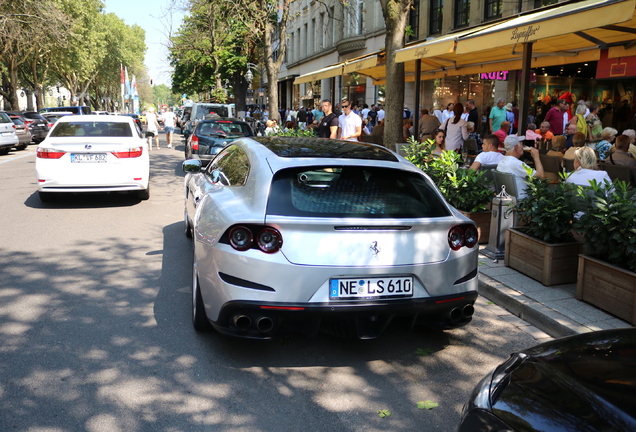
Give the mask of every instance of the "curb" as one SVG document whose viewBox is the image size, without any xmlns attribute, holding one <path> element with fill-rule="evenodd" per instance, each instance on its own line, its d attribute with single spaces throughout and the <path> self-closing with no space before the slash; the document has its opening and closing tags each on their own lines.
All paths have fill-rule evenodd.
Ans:
<svg viewBox="0 0 636 432">
<path fill-rule="evenodd" d="M 589 332 L 589 328 L 582 325 L 534 300 L 490 277 L 480 273 L 478 277 L 478 293 L 544 332 L 549 335 L 556 338 L 574 335 Z"/>
</svg>

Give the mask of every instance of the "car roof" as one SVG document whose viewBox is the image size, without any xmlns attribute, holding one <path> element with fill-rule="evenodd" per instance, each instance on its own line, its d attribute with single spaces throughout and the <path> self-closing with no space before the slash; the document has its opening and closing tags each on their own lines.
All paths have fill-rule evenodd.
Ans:
<svg viewBox="0 0 636 432">
<path fill-rule="evenodd" d="M 370 143 L 325 139 L 309 137 L 286 137 L 270 136 L 268 137 L 257 137 L 252 139 L 265 147 L 277 156 L 283 158 L 295 158 L 356 159 L 380 161 L 395 162 L 399 161 L 396 155 L 384 147 Z"/>
<path fill-rule="evenodd" d="M 76 115 L 63 116 L 57 121 L 62 123 L 69 122 L 117 122 L 128 123 L 133 122 L 132 118 L 128 116 L 116 115 L 94 115 L 84 115 L 80 116 Z"/>
</svg>

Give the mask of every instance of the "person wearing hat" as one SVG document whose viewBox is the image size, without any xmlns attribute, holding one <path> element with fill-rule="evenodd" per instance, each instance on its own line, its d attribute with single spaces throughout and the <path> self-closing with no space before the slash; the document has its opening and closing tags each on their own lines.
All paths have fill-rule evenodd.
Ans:
<svg viewBox="0 0 636 432">
<path fill-rule="evenodd" d="M 531 146 L 530 153 L 534 161 L 535 166 L 534 170 L 519 159 L 524 153 L 523 141 L 525 140 L 525 136 L 518 137 L 517 135 L 508 135 L 504 141 L 504 145 L 506 153 L 497 166 L 497 171 L 513 174 L 517 183 L 518 199 L 523 199 L 526 195 L 525 191 L 528 186 L 525 181 L 530 171 L 532 176 L 540 178 L 545 178 L 544 170 L 541 163 L 539 150 Z"/>
<path fill-rule="evenodd" d="M 513 111 L 513 103 L 509 103 L 505 105 L 506 115 L 506 121 L 510 122 L 511 126 L 510 131 L 510 133 L 515 133 L 518 131 L 514 130 L 515 117 Z"/>
</svg>

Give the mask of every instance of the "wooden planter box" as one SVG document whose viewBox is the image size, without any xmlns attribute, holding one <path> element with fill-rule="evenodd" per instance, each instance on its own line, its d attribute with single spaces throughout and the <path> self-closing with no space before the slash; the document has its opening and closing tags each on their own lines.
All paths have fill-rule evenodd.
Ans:
<svg viewBox="0 0 636 432">
<path fill-rule="evenodd" d="M 492 215 L 492 211 L 470 213 L 461 211 L 462 214 L 467 217 L 474 221 L 477 225 L 479 237 L 478 244 L 485 244 L 489 242 L 490 227 Z"/>
<path fill-rule="evenodd" d="M 636 326 L 636 273 L 618 267 L 585 255 L 579 255 L 579 263 L 577 285 L 577 299 L 585 301 L 618 317 Z"/>
<path fill-rule="evenodd" d="M 579 261 L 578 257 L 582 249 L 582 243 L 574 242 L 555 244 L 549 244 L 523 233 L 516 229 L 508 229 L 506 233 L 504 262 L 506 266 L 510 267 L 540 282 L 546 286 L 577 282 L 577 268 Z"/>
</svg>

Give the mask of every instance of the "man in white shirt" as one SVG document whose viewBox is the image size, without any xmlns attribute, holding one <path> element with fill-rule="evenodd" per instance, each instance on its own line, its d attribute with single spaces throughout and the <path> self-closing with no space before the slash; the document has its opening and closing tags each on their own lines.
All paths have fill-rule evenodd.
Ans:
<svg viewBox="0 0 636 432">
<path fill-rule="evenodd" d="M 385 112 L 382 105 L 378 105 L 377 118 L 377 124 L 381 124 L 380 123 L 385 117 Z"/>
<path fill-rule="evenodd" d="M 499 142 L 499 138 L 495 135 L 490 134 L 484 137 L 482 146 L 483 150 L 482 152 L 478 154 L 473 163 L 469 169 L 476 171 L 480 170 L 482 165 L 497 165 L 501 160 L 504 156 L 498 151 Z"/>
<path fill-rule="evenodd" d="M 363 104 L 363 108 L 361 112 L 361 119 L 363 120 L 367 119 L 369 111 L 370 111 L 368 104 L 364 103 L 366 104 Z"/>
<path fill-rule="evenodd" d="M 533 147 L 529 150 L 535 164 L 535 171 L 519 159 L 524 153 L 523 141 L 526 137 L 519 137 L 515 135 L 508 135 L 504 141 L 504 145 L 506 153 L 497 166 L 497 171 L 514 174 L 517 183 L 518 199 L 523 199 L 526 195 L 525 191 L 527 187 L 526 181 L 529 171 L 533 177 L 545 178 L 543 167 L 541 163 L 539 150 Z"/>
<path fill-rule="evenodd" d="M 362 132 L 362 120 L 357 114 L 353 113 L 350 100 L 344 99 L 341 102 L 341 107 L 343 111 L 338 120 L 338 137 L 342 140 L 357 141 Z"/>
<path fill-rule="evenodd" d="M 169 108 L 165 108 L 162 117 L 164 125 L 164 130 L 166 134 L 167 147 L 172 149 L 172 137 L 174 132 L 175 122 L 175 115 Z"/>
</svg>

